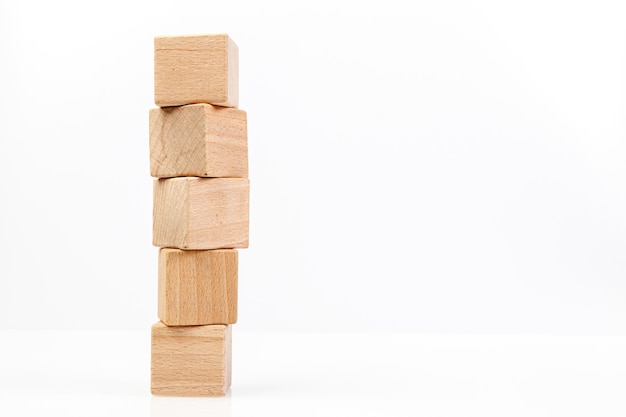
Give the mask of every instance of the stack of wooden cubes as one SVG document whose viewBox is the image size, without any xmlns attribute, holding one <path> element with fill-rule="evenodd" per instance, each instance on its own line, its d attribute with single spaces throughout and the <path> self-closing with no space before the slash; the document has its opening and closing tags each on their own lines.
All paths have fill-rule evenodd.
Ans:
<svg viewBox="0 0 626 417">
<path fill-rule="evenodd" d="M 155 37 L 155 104 L 160 107 L 150 110 L 150 170 L 154 180 L 153 244 L 159 247 L 158 278 L 158 322 L 152 328 L 151 391 L 156 395 L 185 396 L 224 396 L 231 384 L 231 325 L 237 322 L 238 253 L 236 249 L 248 247 L 249 193 L 246 113 L 238 108 L 238 47 L 227 35 Z"/>
</svg>

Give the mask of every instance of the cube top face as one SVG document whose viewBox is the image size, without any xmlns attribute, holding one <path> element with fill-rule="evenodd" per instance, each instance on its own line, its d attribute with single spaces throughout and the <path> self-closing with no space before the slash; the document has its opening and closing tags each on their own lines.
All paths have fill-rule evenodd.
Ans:
<svg viewBox="0 0 626 417">
<path fill-rule="evenodd" d="M 162 322 L 169 326 L 203 325 L 212 324 L 234 324 L 237 320 L 237 290 L 238 252 L 232 249 L 199 251 L 162 248 L 159 252 L 158 314 Z"/>
<path fill-rule="evenodd" d="M 154 63 L 155 102 L 157 106 L 177 106 L 196 103 L 206 103 L 229 107 L 238 107 L 238 47 L 226 34 L 216 34 L 214 35 L 179 36 L 154 37 Z"/>
<path fill-rule="evenodd" d="M 197 104 L 179 107 L 153 108 L 149 112 L 150 126 L 150 169 L 152 177 L 163 178 L 191 176 L 233 178 L 246 178 L 248 174 L 247 119 L 245 111 L 206 104 Z"/>
<path fill-rule="evenodd" d="M 231 363 L 232 327 L 227 325 L 194 326 L 184 327 L 166 327 L 161 321 L 152 326 L 151 392 L 156 395 L 173 396 L 223 396 L 229 389 L 231 382 Z"/>
<path fill-rule="evenodd" d="M 249 224 L 249 180 L 241 178 L 214 178 L 181 177 L 154 180 L 153 239 L 154 246 L 172 248 L 195 250 L 248 248 Z"/>
</svg>

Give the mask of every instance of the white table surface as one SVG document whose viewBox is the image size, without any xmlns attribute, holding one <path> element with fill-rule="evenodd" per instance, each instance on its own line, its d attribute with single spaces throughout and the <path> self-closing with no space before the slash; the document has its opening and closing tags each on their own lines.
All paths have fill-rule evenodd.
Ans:
<svg viewBox="0 0 626 417">
<path fill-rule="evenodd" d="M 0 416 L 149 416 L 153 417 L 232 416 L 529 416 L 626 416 L 626 336 L 486 335 L 426 335 L 377 333 L 365 334 L 243 333 L 234 329 L 233 387 L 226 398 L 174 398 L 152 397 L 149 392 L 149 332 L 11 331 L 0 331 Z"/>
</svg>

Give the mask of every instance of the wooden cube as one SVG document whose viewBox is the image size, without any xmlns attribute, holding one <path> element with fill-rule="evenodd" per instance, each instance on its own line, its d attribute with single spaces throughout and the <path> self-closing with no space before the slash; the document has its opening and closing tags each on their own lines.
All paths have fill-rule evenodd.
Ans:
<svg viewBox="0 0 626 417">
<path fill-rule="evenodd" d="M 150 136 L 150 167 L 151 175 L 158 178 L 191 176 L 206 177 L 248 177 L 247 122 L 246 113 L 241 110 L 203 104 L 185 106 L 151 109 L 149 114 Z"/>
<path fill-rule="evenodd" d="M 238 178 L 214 178 L 181 177 L 154 180 L 153 241 L 154 246 L 184 249 L 201 249 L 244 248 L 248 247 L 249 225 L 249 180 Z"/>
<path fill-rule="evenodd" d="M 184 36 L 174 36 L 154 37 L 154 69 L 155 103 L 159 106 L 176 106 L 195 103 L 206 103 L 230 107 L 238 107 L 238 47 L 225 33 L 214 35 Z"/>
<path fill-rule="evenodd" d="M 231 385 L 231 352 L 232 330 L 230 325 L 189 326 L 185 327 L 169 327 L 159 322 L 152 326 L 151 349 L 151 391 L 153 395 L 174 396 L 224 396 Z"/>
<path fill-rule="evenodd" d="M 207 250 L 199 251 L 162 248 L 159 252 L 158 289 L 158 316 L 167 326 L 221 324 L 232 324 L 237 322 L 237 288 L 238 252 L 232 249 L 220 250 Z"/>
</svg>

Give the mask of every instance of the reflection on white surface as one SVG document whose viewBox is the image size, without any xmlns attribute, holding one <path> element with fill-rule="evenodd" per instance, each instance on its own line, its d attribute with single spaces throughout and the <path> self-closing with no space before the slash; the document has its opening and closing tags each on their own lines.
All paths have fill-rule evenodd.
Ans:
<svg viewBox="0 0 626 417">
<path fill-rule="evenodd" d="M 231 417 L 231 401 L 230 392 L 225 397 L 207 398 L 198 398 L 192 397 L 188 398 L 178 397 L 163 397 L 153 396 L 151 400 L 150 409 L 151 410 L 150 417 Z"/>
<path fill-rule="evenodd" d="M 472 416 L 488 417 L 569 416 L 622 417 L 626 415 L 626 336 L 490 335 L 428 335 L 381 333 L 359 334 L 334 333 L 318 334 L 262 333 L 236 333 L 233 342 L 233 384 L 229 396 L 221 398 L 189 398 L 153 397 L 150 393 L 150 332 L 96 332 L 0 331 L 0 417 L 43 416 L 88 417 L 245 417 L 256 416 L 289 417 Z"/>
</svg>

